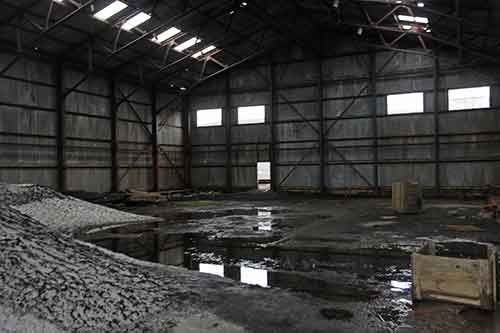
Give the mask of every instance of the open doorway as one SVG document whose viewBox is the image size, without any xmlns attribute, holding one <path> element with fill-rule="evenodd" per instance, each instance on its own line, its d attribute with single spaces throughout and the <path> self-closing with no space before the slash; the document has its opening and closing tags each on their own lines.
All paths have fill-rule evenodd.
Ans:
<svg viewBox="0 0 500 333">
<path fill-rule="evenodd" d="M 257 190 L 262 191 L 266 192 L 271 190 L 271 163 L 269 162 L 258 162 L 257 165 Z"/>
</svg>

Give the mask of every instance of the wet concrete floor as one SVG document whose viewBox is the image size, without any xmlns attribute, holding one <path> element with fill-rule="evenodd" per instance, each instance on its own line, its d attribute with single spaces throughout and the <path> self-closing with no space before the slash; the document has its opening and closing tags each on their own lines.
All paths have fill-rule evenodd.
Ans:
<svg viewBox="0 0 500 333">
<path fill-rule="evenodd" d="M 355 302 L 375 310 L 371 312 L 389 332 L 500 332 L 500 319 L 498 315 L 459 305 L 426 302 L 414 304 L 411 298 L 411 271 L 408 254 L 422 243 L 423 239 L 464 238 L 495 243 L 500 233 L 500 226 L 483 215 L 478 202 L 437 201 L 428 203 L 423 215 L 399 216 L 391 212 L 389 199 L 355 199 L 349 201 L 295 196 L 273 200 L 241 200 L 188 201 L 139 207 L 119 207 L 132 212 L 162 217 L 164 222 L 85 230 L 79 237 L 111 250 L 139 259 L 177 266 L 227 278 L 266 289 L 280 288 L 295 293 L 306 293 L 320 299 L 338 304 Z M 326 311 L 322 315 L 351 321 L 362 320 L 354 311 L 333 307 L 330 312 Z"/>
</svg>

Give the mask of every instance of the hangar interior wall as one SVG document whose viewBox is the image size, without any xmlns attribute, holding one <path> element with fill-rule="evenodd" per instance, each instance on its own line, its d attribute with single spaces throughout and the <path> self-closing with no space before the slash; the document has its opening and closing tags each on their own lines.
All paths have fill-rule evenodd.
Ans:
<svg viewBox="0 0 500 333">
<path fill-rule="evenodd" d="M 0 75 L 0 182 L 42 184 L 73 191 L 107 192 L 111 190 L 115 181 L 119 190 L 130 188 L 145 190 L 175 188 L 191 185 L 196 188 L 248 189 L 256 187 L 256 163 L 271 160 L 274 189 L 328 190 L 381 189 L 399 180 L 417 180 L 428 188 L 447 189 L 480 187 L 500 183 L 500 103 L 498 67 L 479 65 L 463 65 L 454 55 L 442 56 L 437 63 L 432 57 L 408 53 L 370 52 L 341 48 L 321 58 L 303 54 L 299 49 L 293 48 L 273 54 L 207 82 L 191 92 L 185 103 L 171 107 L 157 116 L 158 176 L 155 182 L 152 129 L 154 125 L 152 110 L 168 103 L 174 97 L 164 90 L 148 88 L 108 76 L 93 74 L 73 91 L 72 87 L 86 75 L 84 71 L 38 59 L 25 58 Z M 491 86 L 491 109 L 447 111 L 447 89 L 484 86 Z M 425 113 L 387 116 L 386 111 L 386 95 L 408 92 L 424 92 Z M 237 125 L 237 106 L 266 105 L 266 120 L 265 124 Z M 223 108 L 223 126 L 196 128 L 196 109 Z M 1 53 L 0 68 L 9 64 L 16 54 Z M 182 109 L 189 111 L 183 118 Z"/>
<path fill-rule="evenodd" d="M 158 177 L 156 185 L 153 167 L 153 140 L 150 134 L 153 126 L 153 110 L 170 100 L 172 96 L 158 89 L 146 88 L 106 75 L 92 74 L 72 92 L 73 87 L 85 76 L 87 72 L 37 59 L 22 58 L 0 76 L 0 182 L 17 183 L 36 183 L 70 191 L 106 192 L 111 190 L 115 181 L 116 190 L 128 189 L 151 190 L 157 185 L 160 190 L 183 187 L 183 134 L 180 110 L 171 109 L 157 115 Z M 0 53 L 0 69 L 5 69 L 16 54 Z"/>
<path fill-rule="evenodd" d="M 192 186 L 200 188 L 220 188 L 231 189 L 256 188 L 256 162 L 261 161 L 272 161 L 273 184 L 275 189 L 334 190 L 371 189 L 380 190 L 396 181 L 416 180 L 428 188 L 440 190 L 483 187 L 492 184 L 500 184 L 500 92 L 498 67 L 465 65 L 453 54 L 441 55 L 438 61 L 426 55 L 386 51 L 380 52 L 366 52 L 345 48 L 338 48 L 327 56 L 311 57 L 294 48 L 267 57 L 204 84 L 190 94 L 188 103 L 191 131 L 190 139 Z M 491 86 L 491 109 L 448 111 L 447 90 L 464 87 Z M 386 95 L 410 92 L 424 92 L 424 113 L 397 115 L 386 115 Z M 237 106 L 266 105 L 266 120 L 265 124 L 237 125 Z M 223 108 L 223 126 L 196 128 L 196 109 Z"/>
</svg>

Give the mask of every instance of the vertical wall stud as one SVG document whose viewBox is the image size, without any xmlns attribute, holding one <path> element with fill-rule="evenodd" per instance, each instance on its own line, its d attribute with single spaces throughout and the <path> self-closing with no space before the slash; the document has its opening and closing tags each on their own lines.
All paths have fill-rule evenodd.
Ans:
<svg viewBox="0 0 500 333">
<path fill-rule="evenodd" d="M 324 118 L 323 95 L 323 60 L 320 56 L 317 61 L 318 82 L 317 89 L 317 103 L 319 119 L 319 147 L 320 169 L 320 181 L 319 179 L 320 192 L 323 193 L 326 191 L 325 162 L 325 133 Z"/>
<path fill-rule="evenodd" d="M 376 57 L 376 52 L 374 51 L 369 54 L 370 60 L 369 59 L 370 66 L 369 70 L 370 84 L 369 92 L 370 96 L 370 108 L 372 119 L 373 143 L 373 183 L 374 191 L 377 195 L 381 194 L 379 180 L 379 158 L 378 135 L 377 112 L 377 80 Z"/>
<path fill-rule="evenodd" d="M 63 192 L 67 190 L 66 181 L 65 149 L 65 102 L 63 88 L 63 64 L 59 59 L 55 65 L 55 88 L 56 118 L 56 146 L 57 154 L 56 152 L 57 160 L 57 184 L 59 191 Z"/>
<path fill-rule="evenodd" d="M 460 62 L 462 62 L 463 58 L 463 24 L 461 20 L 461 9 L 460 0 L 455 0 L 455 15 L 457 24 L 456 25 L 456 42 L 458 46 L 458 52 L 457 56 L 458 56 Z"/>
<path fill-rule="evenodd" d="M 118 118 L 118 114 L 116 98 L 116 80 L 113 74 L 109 79 L 109 92 L 110 114 L 111 151 L 111 192 L 119 192 L 119 172 L 118 151 L 117 128 Z"/>
<path fill-rule="evenodd" d="M 158 135 L 158 131 L 157 100 L 157 95 L 156 86 L 153 85 L 151 88 L 151 124 L 152 122 L 151 131 L 152 157 L 153 186 L 153 191 L 158 192 L 160 188 L 159 183 L 159 156 Z"/>
<path fill-rule="evenodd" d="M 191 136 L 191 112 L 190 108 L 189 97 L 185 95 L 183 102 L 182 118 L 183 134 L 184 158 L 184 187 L 189 188 L 192 186 L 191 181 L 191 163 L 192 159 Z"/>
<path fill-rule="evenodd" d="M 270 57 L 270 69 L 269 73 L 270 79 L 269 81 L 270 85 L 270 104 L 269 115 L 270 137 L 270 143 L 269 150 L 271 169 L 271 191 L 278 191 L 277 181 L 277 170 L 276 163 L 277 165 L 276 142 L 276 130 L 275 126 L 276 116 L 276 107 L 275 74 L 275 66 L 272 54 Z"/>
<path fill-rule="evenodd" d="M 232 133 L 231 129 L 232 125 L 232 110 L 231 106 L 230 83 L 230 73 L 229 70 L 226 76 L 225 90 L 225 94 L 226 98 L 224 114 L 225 114 L 224 120 L 226 139 L 226 190 L 231 193 L 232 189 Z"/>
<path fill-rule="evenodd" d="M 439 114 L 440 110 L 439 95 L 440 77 L 439 79 L 440 71 L 440 67 L 439 58 L 436 54 L 434 58 L 433 73 L 434 82 L 433 85 L 433 97 L 434 119 L 434 148 L 435 170 L 435 192 L 439 195 L 441 191 L 440 170 L 440 120 Z"/>
</svg>

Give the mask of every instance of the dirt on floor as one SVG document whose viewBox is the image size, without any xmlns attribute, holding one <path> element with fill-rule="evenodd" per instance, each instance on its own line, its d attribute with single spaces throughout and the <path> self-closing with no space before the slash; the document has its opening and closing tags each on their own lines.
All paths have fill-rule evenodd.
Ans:
<svg viewBox="0 0 500 333">
<path fill-rule="evenodd" d="M 480 201 L 439 200 L 427 200 L 423 213 L 415 215 L 400 215 L 391 210 L 390 199 L 376 199 L 360 198 L 342 199 L 309 195 L 246 195 L 238 194 L 141 206 L 128 206 L 120 204 L 114 206 L 132 213 L 162 218 L 164 222 L 144 223 L 104 229 L 84 229 L 77 235 L 81 239 L 139 259 L 173 265 L 230 279 L 260 289 L 259 295 L 272 299 L 278 290 L 284 290 L 300 297 L 317 300 L 323 307 L 317 317 L 336 323 L 332 326 L 339 332 L 496 332 L 500 331 L 500 317 L 495 313 L 484 312 L 460 305 L 427 302 L 413 303 L 411 296 L 411 271 L 408 258 L 427 239 L 441 240 L 465 239 L 495 244 L 499 242 L 500 226 L 493 217 L 482 210 Z M 245 306 L 254 296 L 236 289 L 230 298 L 220 299 L 228 294 L 216 291 L 209 296 L 208 302 L 224 302 L 229 305 L 220 307 L 217 315 L 229 323 L 224 331 L 236 331 L 243 327 L 248 330 L 258 331 L 271 323 L 274 311 L 270 305 L 269 312 L 256 314 L 248 312 Z M 188 322 L 186 332 L 194 325 L 204 332 L 213 318 L 201 319 L 197 317 Z M 282 316 L 270 326 L 275 331 L 286 331 L 291 324 Z M 317 326 L 310 318 L 296 326 L 308 331 Z M 261 299 L 261 305 L 266 309 L 266 301 Z"/>
</svg>

